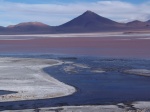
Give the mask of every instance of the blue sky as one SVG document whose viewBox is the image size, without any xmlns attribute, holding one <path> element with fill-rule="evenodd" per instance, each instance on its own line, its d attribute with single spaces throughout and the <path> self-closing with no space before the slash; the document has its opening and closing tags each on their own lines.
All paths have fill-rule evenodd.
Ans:
<svg viewBox="0 0 150 112">
<path fill-rule="evenodd" d="M 138 20 L 145 21 L 150 19 L 150 0 L 0 0 L 0 26 L 5 26 L 17 24 L 22 22 L 37 21 L 41 22 L 54 26 L 62 24 L 78 16 L 83 13 L 87 10 L 90 10 L 100 15 L 111 19 L 120 22 L 126 22 L 134 20 Z"/>
<path fill-rule="evenodd" d="M 102 1 L 104 0 L 5 0 L 8 1 L 13 2 L 26 3 L 33 3 L 31 4 L 40 3 L 66 3 L 79 2 L 91 2 Z M 150 0 L 119 0 L 122 1 L 129 2 L 132 3 L 137 4 L 148 1 Z M 115 0 L 110 0 L 113 1 Z"/>
</svg>

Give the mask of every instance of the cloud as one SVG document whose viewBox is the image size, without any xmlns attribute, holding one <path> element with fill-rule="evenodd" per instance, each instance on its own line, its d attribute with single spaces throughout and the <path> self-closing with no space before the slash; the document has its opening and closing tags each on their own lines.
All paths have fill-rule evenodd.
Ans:
<svg viewBox="0 0 150 112">
<path fill-rule="evenodd" d="M 131 21 L 136 19 L 144 21 L 150 19 L 150 10 L 149 12 L 150 6 L 150 2 L 146 2 L 141 4 L 134 4 L 126 2 L 118 1 L 113 0 L 115 1 L 109 0 L 111 1 L 106 0 L 102 1 L 94 2 L 70 3 L 62 3 L 56 4 L 58 3 L 44 4 L 29 4 L 21 3 L 7 2 L 3 0 L 0 0 L 0 25 L 8 26 L 10 23 L 15 24 L 20 22 L 31 21 L 38 21 L 43 22 L 50 25 L 59 25 L 68 21 L 79 15 L 87 10 L 90 10 L 95 12 L 102 16 L 108 17 L 109 18 L 120 22 L 124 22 Z"/>
</svg>

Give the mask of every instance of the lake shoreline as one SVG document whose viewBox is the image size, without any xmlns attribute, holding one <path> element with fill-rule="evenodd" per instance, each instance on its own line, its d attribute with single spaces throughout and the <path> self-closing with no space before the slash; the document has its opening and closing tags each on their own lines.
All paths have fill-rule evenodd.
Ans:
<svg viewBox="0 0 150 112">
<path fill-rule="evenodd" d="M 115 112 L 146 112 L 150 110 L 150 102 L 133 102 L 135 103 L 127 104 L 121 103 L 114 105 L 90 105 L 74 106 L 67 106 L 51 107 L 39 108 L 31 109 L 11 110 L 5 110 L 1 112 L 36 112 L 34 111 L 43 112 L 58 112 L 56 111 L 63 112 L 71 112 L 69 111 L 78 112 L 78 111 L 85 112 L 110 112 L 114 111 Z"/>
</svg>

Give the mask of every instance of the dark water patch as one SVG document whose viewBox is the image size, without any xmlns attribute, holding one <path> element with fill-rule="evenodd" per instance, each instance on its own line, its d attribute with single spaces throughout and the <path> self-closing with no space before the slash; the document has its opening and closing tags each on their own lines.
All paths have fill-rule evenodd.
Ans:
<svg viewBox="0 0 150 112">
<path fill-rule="evenodd" d="M 61 57 L 58 59 L 66 61 L 70 61 L 77 60 L 79 58 L 75 57 Z"/>
<path fill-rule="evenodd" d="M 77 70 L 81 72 L 77 72 L 73 74 L 75 75 L 70 75 L 63 71 L 63 69 L 62 69 L 64 65 L 57 67 L 46 68 L 45 71 L 51 74 L 52 74 L 52 76 L 61 81 L 79 88 L 80 91 L 74 94 L 70 97 L 64 98 L 68 103 L 69 104 L 76 105 L 80 104 L 84 105 L 89 104 L 105 104 L 122 102 L 131 101 L 138 101 L 149 100 L 150 98 L 149 94 L 150 92 L 150 78 L 142 77 L 139 76 L 126 74 L 121 72 L 125 69 L 139 68 L 143 68 L 150 69 L 150 61 L 134 60 L 121 60 L 123 59 L 118 60 L 104 61 L 92 59 L 88 59 L 82 58 L 74 62 L 79 63 L 86 64 L 92 68 L 96 68 L 98 67 L 103 69 L 107 71 L 104 73 L 91 73 L 90 71 L 91 69 Z M 97 61 L 96 63 L 94 62 Z"/>
<path fill-rule="evenodd" d="M 0 95 L 4 95 L 16 93 L 18 92 L 10 91 L 0 90 Z"/>
</svg>

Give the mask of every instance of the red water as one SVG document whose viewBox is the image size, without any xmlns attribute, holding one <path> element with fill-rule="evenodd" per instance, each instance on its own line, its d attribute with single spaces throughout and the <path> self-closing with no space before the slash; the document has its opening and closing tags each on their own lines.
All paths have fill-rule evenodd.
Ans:
<svg viewBox="0 0 150 112">
<path fill-rule="evenodd" d="M 97 56 L 116 57 L 123 57 L 142 58 L 149 58 L 150 56 L 150 39 L 137 39 L 128 37 L 127 39 L 132 39 L 130 40 L 120 40 L 122 39 L 126 39 L 126 37 L 122 38 L 117 37 L 103 38 L 94 37 L 86 38 L 82 38 L 76 37 L 78 38 L 43 38 L 28 40 L 0 40 L 0 52 L 3 53 L 49 53 L 68 54 Z"/>
</svg>

